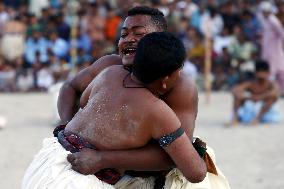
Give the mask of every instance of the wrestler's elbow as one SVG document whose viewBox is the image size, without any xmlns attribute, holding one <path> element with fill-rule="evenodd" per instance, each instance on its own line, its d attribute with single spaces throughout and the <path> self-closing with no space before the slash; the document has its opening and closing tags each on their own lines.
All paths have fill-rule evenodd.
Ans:
<svg viewBox="0 0 284 189">
<path fill-rule="evenodd" d="M 194 171 L 188 171 L 188 174 L 184 174 L 184 175 L 189 182 L 193 183 L 197 183 L 202 182 L 205 178 L 207 173 L 207 169 L 205 165 L 201 165 L 199 168 Z"/>
</svg>

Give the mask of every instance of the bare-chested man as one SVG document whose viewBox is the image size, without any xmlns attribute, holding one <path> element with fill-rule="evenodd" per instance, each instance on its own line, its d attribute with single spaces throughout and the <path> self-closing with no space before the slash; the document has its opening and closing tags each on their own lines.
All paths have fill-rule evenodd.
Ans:
<svg viewBox="0 0 284 189">
<path fill-rule="evenodd" d="M 239 122 L 255 125 L 261 122 L 277 122 L 280 117 L 279 113 L 273 106 L 279 97 L 279 92 L 278 88 L 275 83 L 269 80 L 269 66 L 267 62 L 259 60 L 261 61 L 256 62 L 255 76 L 255 80 L 245 82 L 240 84 L 233 88 L 232 92 L 234 97 L 234 114 L 233 123 L 235 126 Z"/>
<path fill-rule="evenodd" d="M 123 65 L 131 69 L 138 42 L 142 37 L 149 33 L 157 31 L 167 31 L 167 24 L 163 15 L 159 10 L 147 7 L 134 7 L 128 12 L 128 16 L 124 22 L 121 32 L 120 40 L 118 45 L 119 47 L 120 55 L 110 55 L 102 57 L 89 67 L 82 71 L 74 78 L 70 81 L 66 82 L 61 89 L 58 101 L 58 107 L 60 118 L 64 124 L 70 121 L 76 112 L 79 98 L 88 85 L 101 71 L 110 66 L 115 65 Z M 92 151 L 76 154 L 77 159 L 84 159 L 84 164 L 78 165 L 77 171 L 86 174 L 96 172 L 98 167 L 115 167 L 125 165 L 124 169 L 135 170 L 161 170 L 173 168 L 173 163 L 166 153 L 156 144 L 150 143 L 144 147 L 135 150 L 127 151 L 114 151 L 106 153 L 99 151 Z M 193 132 L 195 125 L 195 120 L 197 115 L 198 99 L 198 94 L 195 84 L 185 74 L 181 73 L 177 83 L 172 90 L 165 94 L 161 95 L 161 99 L 175 112 L 180 122 L 188 137 L 192 139 Z M 82 108 L 82 97 L 80 105 Z M 93 165 L 91 162 L 97 162 Z"/>
<path fill-rule="evenodd" d="M 57 138 L 53 137 L 46 140 L 42 149 L 31 164 L 24 177 L 22 189 L 45 188 L 55 189 L 74 188 L 112 188 L 113 186 L 101 181 L 94 175 L 83 175 L 72 170 L 67 161 L 65 150 L 81 150 L 85 148 L 90 148 L 107 151 L 108 150 L 128 150 L 143 147 L 152 139 L 156 139 L 160 145 L 171 158 L 177 167 L 188 180 L 199 182 L 204 179 L 207 171 L 205 163 L 194 148 L 191 141 L 181 128 L 181 124 L 177 116 L 168 105 L 158 98 L 163 95 L 172 90 L 179 78 L 185 55 L 185 50 L 182 42 L 171 34 L 162 32 L 155 32 L 145 36 L 138 44 L 137 52 L 135 56 L 133 68 L 131 72 L 121 65 L 110 66 L 103 71 L 91 82 L 82 95 L 81 100 L 82 109 L 80 109 L 66 127 L 57 133 Z M 100 175 L 107 174 L 115 170 L 107 170 L 107 173 L 103 170 L 97 175 L 100 179 L 108 181 L 109 175 L 105 177 Z M 120 167 L 118 166 L 114 168 L 124 170 L 124 166 Z M 69 161 L 76 161 L 76 159 L 69 159 Z M 76 166 L 76 162 L 73 162 L 73 166 Z"/>
<path fill-rule="evenodd" d="M 124 22 L 121 32 L 121 36 L 118 44 L 120 55 L 110 55 L 102 57 L 89 67 L 82 71 L 73 79 L 65 83 L 61 89 L 58 101 L 58 110 L 63 124 L 68 123 L 74 115 L 77 110 L 77 106 L 79 98 L 90 82 L 101 72 L 108 67 L 115 65 L 122 65 L 127 69 L 131 70 L 133 65 L 133 60 L 136 52 L 137 44 L 142 37 L 149 33 L 167 30 L 167 24 L 163 15 L 159 10 L 147 7 L 134 7 L 128 11 L 128 16 Z M 127 172 L 128 175 L 136 176 L 130 179 L 133 185 L 139 184 L 133 188 L 141 188 L 143 184 L 147 184 L 147 179 L 142 182 L 140 177 L 147 177 L 154 174 L 156 179 L 155 188 L 162 188 L 165 184 L 165 188 L 176 188 L 180 180 L 186 180 L 180 171 L 172 168 L 176 166 L 173 161 L 158 144 L 157 142 L 150 142 L 143 147 L 130 150 L 110 150 L 106 151 L 98 150 L 86 150 L 71 154 L 69 154 L 68 159 L 71 164 L 73 169 L 82 174 L 95 174 L 99 169 L 110 168 L 121 168 L 125 170 L 136 170 Z M 180 122 L 183 129 L 191 141 L 193 141 L 193 132 L 195 125 L 195 120 L 197 115 L 198 101 L 198 95 L 196 87 L 190 78 L 181 72 L 180 76 L 177 80 L 175 86 L 168 92 L 160 95 L 160 98 L 174 111 Z M 187 188 L 189 187 L 193 189 L 202 187 L 207 188 L 226 189 L 230 188 L 227 180 L 220 170 L 215 168 L 214 164 L 209 156 L 214 156 L 213 150 L 207 147 L 207 152 L 204 157 L 207 163 L 208 174 L 202 183 L 192 184 L 198 181 L 193 178 L 187 178 L 189 182 L 184 182 L 180 188 Z M 158 170 L 171 170 L 165 182 L 165 174 L 161 174 Z M 83 107 L 84 103 L 83 98 L 80 98 L 80 106 Z M 197 151 L 200 152 L 204 151 L 203 146 Z M 146 172 L 134 172 L 137 171 L 146 171 L 151 171 L 146 174 Z M 196 145 L 202 143 L 195 141 Z M 120 91 L 112 91 L 117 93 Z M 157 174 L 153 171 L 158 171 Z"/>
</svg>

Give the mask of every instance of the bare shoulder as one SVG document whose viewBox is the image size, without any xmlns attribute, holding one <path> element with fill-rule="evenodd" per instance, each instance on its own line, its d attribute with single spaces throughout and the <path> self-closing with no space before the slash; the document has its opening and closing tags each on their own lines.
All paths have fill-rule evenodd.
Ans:
<svg viewBox="0 0 284 189">
<path fill-rule="evenodd" d="M 104 69 L 113 65 L 122 65 L 121 58 L 117 55 L 113 55 L 108 55 L 104 56 L 97 60 L 90 66 L 84 69 L 77 74 L 76 75 L 76 76 L 68 81 L 71 86 L 77 91 L 79 92 L 83 92 L 85 89 L 94 78 Z"/>
<path fill-rule="evenodd" d="M 180 78 L 177 82 L 173 89 L 166 95 L 163 98 L 166 103 L 173 109 L 180 108 L 188 108 L 188 105 L 190 105 L 193 103 L 197 103 L 198 99 L 198 93 L 196 85 L 191 79 L 184 74 L 182 74 Z"/>
<path fill-rule="evenodd" d="M 195 84 L 189 77 L 184 74 L 183 73 L 175 86 L 163 99 L 167 104 L 174 112 L 180 121 L 182 127 L 185 131 L 189 138 L 192 138 L 195 126 L 195 121 L 197 116 L 198 110 L 198 93 L 197 88 Z"/>
<path fill-rule="evenodd" d="M 93 71 L 97 73 L 98 73 L 104 69 L 110 66 L 117 65 L 122 65 L 121 59 L 119 55 L 113 54 L 111 55 L 106 55 L 102 57 L 97 60 L 89 67 L 89 71 Z"/>
</svg>

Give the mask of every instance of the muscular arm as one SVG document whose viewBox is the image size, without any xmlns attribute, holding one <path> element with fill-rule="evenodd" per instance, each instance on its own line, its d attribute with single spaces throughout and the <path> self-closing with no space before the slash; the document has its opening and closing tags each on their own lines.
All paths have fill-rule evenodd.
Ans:
<svg viewBox="0 0 284 189">
<path fill-rule="evenodd" d="M 234 98 L 242 100 L 245 100 L 246 96 L 245 96 L 244 92 L 248 90 L 251 84 L 250 82 L 245 82 L 236 86 L 232 89 L 232 93 L 234 97 Z"/>
<path fill-rule="evenodd" d="M 119 56 L 117 55 L 108 55 L 99 59 L 90 66 L 91 67 L 86 68 L 78 73 L 75 77 L 65 82 L 61 88 L 60 91 L 57 104 L 59 115 L 62 123 L 65 123 L 71 120 L 74 115 L 77 111 L 78 109 L 79 99 L 82 93 L 93 79 L 104 69 L 109 66 L 117 64 L 121 64 L 121 60 Z"/>
<path fill-rule="evenodd" d="M 192 138 L 195 126 L 195 123 L 198 111 L 198 92 L 195 83 L 189 78 L 184 75 L 182 75 L 182 77 L 180 81 L 176 87 L 166 96 L 165 96 L 164 100 L 169 107 L 173 110 L 179 119 L 181 123 L 181 127 L 184 129 L 187 135 L 191 140 Z"/>
<path fill-rule="evenodd" d="M 190 182 L 201 182 L 205 178 L 207 170 L 205 163 L 200 157 L 193 146 L 191 141 L 188 136 L 184 133 L 170 144 L 163 148 L 168 154 L 175 163 L 177 167 Z M 158 140 L 163 136 L 167 134 L 172 133 L 178 129 L 181 125 L 179 120 L 171 109 L 165 106 L 158 111 L 156 115 L 158 118 L 156 119 L 157 125 L 153 125 L 152 130 L 152 137 Z"/>
</svg>

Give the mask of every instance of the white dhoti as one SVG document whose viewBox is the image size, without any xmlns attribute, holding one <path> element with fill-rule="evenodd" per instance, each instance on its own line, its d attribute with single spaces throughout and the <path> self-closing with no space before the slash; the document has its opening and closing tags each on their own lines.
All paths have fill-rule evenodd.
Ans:
<svg viewBox="0 0 284 189">
<path fill-rule="evenodd" d="M 92 175 L 83 175 L 79 173 L 72 170 L 71 165 L 67 160 L 67 156 L 70 152 L 65 150 L 58 141 L 55 137 L 44 139 L 42 148 L 36 156 L 28 168 L 24 176 L 21 188 L 24 189 L 87 189 L 97 189 L 101 188 L 108 189 L 113 189 L 113 186 L 99 180 L 96 176 Z"/>
<path fill-rule="evenodd" d="M 67 156 L 70 152 L 65 150 L 58 141 L 55 137 L 44 139 L 42 148 L 39 152 L 34 158 L 32 162 L 28 168 L 24 176 L 22 183 L 21 189 L 116 189 L 114 188 L 121 189 L 125 188 L 134 189 L 146 189 L 153 188 L 154 184 L 154 177 L 144 178 L 125 176 L 116 183 L 116 185 L 111 185 L 104 182 L 100 180 L 94 175 L 84 175 L 77 172 L 71 169 L 71 164 L 67 160 Z"/>
<path fill-rule="evenodd" d="M 230 187 L 228 181 L 219 168 L 217 167 L 215 159 L 215 155 L 213 149 L 207 146 L 207 152 L 213 161 L 217 170 L 218 175 L 212 174 L 213 173 L 208 173 L 203 181 L 199 183 L 192 183 L 187 180 L 186 179 L 178 169 L 174 169 L 169 172 L 166 177 L 166 181 L 164 189 L 230 189 Z"/>
<path fill-rule="evenodd" d="M 21 189 L 154 189 L 154 177 L 145 178 L 125 176 L 114 185 L 108 184 L 100 180 L 94 175 L 83 175 L 71 169 L 71 165 L 67 160 L 67 156 L 70 152 L 64 149 L 55 137 L 44 139 L 42 148 L 31 163 L 26 172 L 23 179 Z M 216 165 L 218 176 L 208 173 L 204 181 L 195 184 L 188 182 L 179 170 L 174 169 L 167 174 L 166 179 L 165 189 L 230 189 L 229 185 L 225 177 Z M 214 154 L 213 150 L 209 148 L 209 154 L 214 162 Z"/>
</svg>

